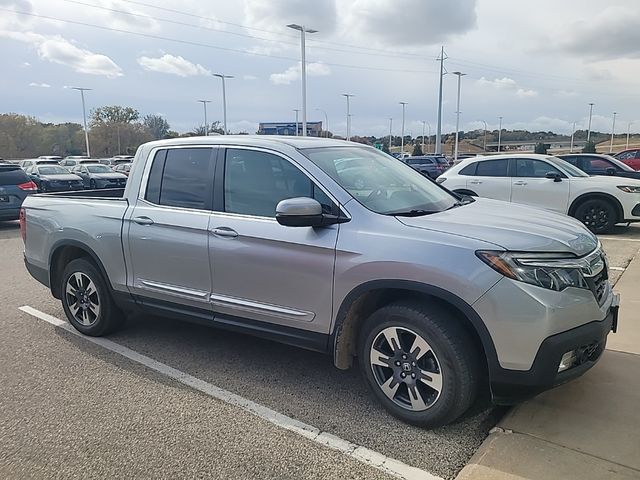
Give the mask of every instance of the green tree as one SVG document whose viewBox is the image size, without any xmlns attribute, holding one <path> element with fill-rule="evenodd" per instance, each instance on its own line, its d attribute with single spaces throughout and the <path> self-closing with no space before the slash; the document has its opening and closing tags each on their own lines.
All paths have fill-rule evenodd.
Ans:
<svg viewBox="0 0 640 480">
<path fill-rule="evenodd" d="M 586 143 L 583 149 L 582 148 L 582 153 L 596 153 L 596 146 L 594 142 L 590 140 L 591 141 L 586 142 Z"/>
<path fill-rule="evenodd" d="M 414 145 L 412 153 L 413 156 L 419 156 L 423 155 L 423 152 L 420 144 L 416 142 Z"/>
<path fill-rule="evenodd" d="M 143 117 L 143 124 L 149 131 L 155 140 L 166 138 L 170 129 L 170 125 L 165 118 L 159 115 L 150 114 Z"/>
<path fill-rule="evenodd" d="M 90 112 L 90 122 L 92 127 L 96 125 L 105 124 L 112 124 L 116 123 L 121 124 L 127 124 L 135 122 L 139 120 L 140 115 L 139 111 L 131 107 L 125 106 L 114 105 L 112 106 L 105 106 L 94 109 Z"/>
<path fill-rule="evenodd" d="M 205 136 L 206 132 L 204 124 L 196 127 L 189 132 L 188 132 L 183 136 Z M 224 131 L 221 126 L 219 121 L 215 121 L 209 126 L 208 131 L 209 134 L 214 133 L 223 134 Z"/>
<path fill-rule="evenodd" d="M 540 142 L 539 142 L 535 145 L 534 152 L 534 153 L 539 154 L 547 154 L 547 147 L 544 143 Z"/>
</svg>

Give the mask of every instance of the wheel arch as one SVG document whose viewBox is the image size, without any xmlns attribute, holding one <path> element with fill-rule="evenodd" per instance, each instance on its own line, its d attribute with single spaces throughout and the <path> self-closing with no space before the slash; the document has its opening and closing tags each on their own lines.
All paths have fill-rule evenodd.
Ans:
<svg viewBox="0 0 640 480">
<path fill-rule="evenodd" d="M 474 341 L 485 355 L 486 367 L 498 364 L 497 355 L 495 347 L 488 330 L 479 316 L 471 306 L 459 297 L 441 288 L 432 285 L 406 280 L 374 280 L 361 285 L 353 289 L 342 302 L 336 316 L 336 321 L 331 338 L 330 346 L 333 356 L 335 366 L 340 369 L 349 369 L 357 352 L 357 343 L 360 327 L 365 319 L 376 310 L 394 301 L 405 299 L 435 302 L 453 311 L 456 318 L 471 335 Z"/>
<path fill-rule="evenodd" d="M 580 195 L 573 201 L 568 211 L 568 215 L 574 216 L 577 209 L 583 202 L 593 199 L 602 199 L 611 203 L 616 211 L 617 220 L 616 223 L 622 222 L 624 219 L 624 210 L 622 205 L 616 197 L 610 194 L 602 192 L 589 192 Z"/>
<path fill-rule="evenodd" d="M 59 240 L 53 245 L 49 259 L 49 281 L 52 294 L 56 299 L 61 299 L 61 290 L 60 279 L 66 265 L 73 260 L 80 258 L 88 258 L 99 270 L 110 289 L 114 290 L 104 267 L 98 256 L 90 247 L 83 243 L 75 240 Z"/>
</svg>

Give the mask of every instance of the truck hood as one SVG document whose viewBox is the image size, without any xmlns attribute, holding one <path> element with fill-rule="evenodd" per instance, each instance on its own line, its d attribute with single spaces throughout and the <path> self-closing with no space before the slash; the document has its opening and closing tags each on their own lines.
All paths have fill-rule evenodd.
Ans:
<svg viewBox="0 0 640 480">
<path fill-rule="evenodd" d="M 506 250 L 515 251 L 544 252 L 567 252 L 582 256 L 594 250 L 598 244 L 598 239 L 580 223 L 571 217 L 523 205 L 482 198 L 477 199 L 472 203 L 434 214 L 417 217 L 396 217 L 399 221 L 408 226 L 453 234 L 492 243 Z"/>
</svg>

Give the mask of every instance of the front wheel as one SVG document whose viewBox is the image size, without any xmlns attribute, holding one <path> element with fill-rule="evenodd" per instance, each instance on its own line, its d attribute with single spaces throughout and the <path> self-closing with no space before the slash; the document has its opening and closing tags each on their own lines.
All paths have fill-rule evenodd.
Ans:
<svg viewBox="0 0 640 480">
<path fill-rule="evenodd" d="M 89 185 L 91 190 L 96 189 L 96 184 L 95 180 L 91 179 Z"/>
<path fill-rule="evenodd" d="M 615 209 L 609 201 L 598 198 L 594 198 L 583 202 L 577 207 L 574 214 L 575 218 L 582 222 L 590 231 L 597 234 L 609 232 L 617 222 Z"/>
<path fill-rule="evenodd" d="M 111 297 L 107 284 L 94 264 L 83 258 L 72 260 L 65 268 L 62 277 L 62 305 L 69 322 L 81 333 L 91 336 L 101 336 L 112 332 L 119 328 L 124 319 L 124 315 L 117 307 Z"/>
<path fill-rule="evenodd" d="M 438 305 L 413 302 L 398 302 L 383 307 L 372 314 L 365 322 L 360 332 L 359 357 L 361 370 L 374 395 L 391 414 L 409 423 L 423 427 L 435 427 L 452 422 L 466 411 L 473 403 L 477 395 L 480 373 L 479 352 L 470 336 L 449 311 Z"/>
</svg>

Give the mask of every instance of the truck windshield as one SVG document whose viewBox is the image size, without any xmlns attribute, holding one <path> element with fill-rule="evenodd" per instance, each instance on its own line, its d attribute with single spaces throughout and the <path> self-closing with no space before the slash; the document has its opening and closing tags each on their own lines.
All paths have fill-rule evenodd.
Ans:
<svg viewBox="0 0 640 480">
<path fill-rule="evenodd" d="M 300 150 L 300 151 L 326 173 L 365 207 L 377 213 L 391 215 L 409 215 L 413 216 L 439 212 L 457 205 L 457 199 L 412 168 L 388 155 L 371 148 L 363 147 L 326 147 Z"/>
</svg>

